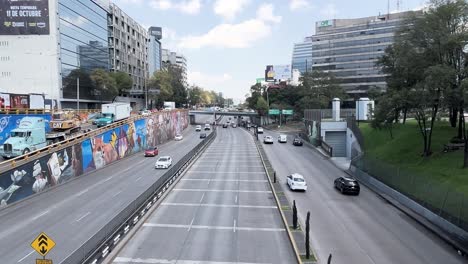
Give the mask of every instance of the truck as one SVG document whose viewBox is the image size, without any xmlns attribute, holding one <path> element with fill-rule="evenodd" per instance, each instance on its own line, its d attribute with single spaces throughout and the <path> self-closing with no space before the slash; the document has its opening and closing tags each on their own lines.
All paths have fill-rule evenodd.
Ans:
<svg viewBox="0 0 468 264">
<path fill-rule="evenodd" d="M 177 107 L 175 107 L 175 102 L 165 101 L 164 104 L 164 110 L 173 110 Z"/>
<path fill-rule="evenodd" d="M 113 123 L 114 122 L 128 118 L 131 114 L 131 110 L 130 104 L 126 103 L 113 103 L 109 104 L 103 104 L 102 107 L 102 117 L 97 120 L 96 123 L 98 127 L 101 127 L 106 126 Z"/>
<path fill-rule="evenodd" d="M 49 123 L 50 128 L 52 132 L 46 133 L 46 138 L 48 145 L 60 142 L 71 137 L 76 136 L 81 133 L 81 119 L 75 110 L 71 109 L 62 109 L 64 110 L 57 111 L 52 114 L 52 119 Z"/>
<path fill-rule="evenodd" d="M 45 133 L 45 119 L 40 117 L 25 117 L 20 120 L 18 127 L 10 131 L 10 135 L 4 143 L 4 144 L 0 146 L 0 155 L 5 158 L 11 158 L 26 154 L 30 152 L 47 146 L 46 138 Z"/>
</svg>

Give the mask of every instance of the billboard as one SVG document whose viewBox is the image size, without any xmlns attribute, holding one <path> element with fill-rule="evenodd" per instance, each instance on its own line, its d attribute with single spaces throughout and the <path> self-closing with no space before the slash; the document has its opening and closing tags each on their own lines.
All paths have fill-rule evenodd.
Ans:
<svg viewBox="0 0 468 264">
<path fill-rule="evenodd" d="M 10 104 L 12 109 L 29 109 L 29 97 L 28 95 L 10 94 Z"/>
<path fill-rule="evenodd" d="M 19 0 L 15 1 L 9 0 L 0 0 L 0 35 L 47 35 L 50 33 L 49 16 L 49 9 L 48 0 Z"/>
<path fill-rule="evenodd" d="M 325 21 L 320 21 L 316 22 L 317 27 L 328 27 L 333 26 L 333 20 L 323 20 Z"/>
<path fill-rule="evenodd" d="M 11 108 L 10 101 L 10 94 L 8 94 L 0 93 L 0 110 L 3 109 L 9 109 Z"/>
<path fill-rule="evenodd" d="M 269 82 L 278 81 L 286 81 L 291 79 L 291 65 L 268 65 L 266 66 L 265 75 L 265 81 Z"/>
</svg>

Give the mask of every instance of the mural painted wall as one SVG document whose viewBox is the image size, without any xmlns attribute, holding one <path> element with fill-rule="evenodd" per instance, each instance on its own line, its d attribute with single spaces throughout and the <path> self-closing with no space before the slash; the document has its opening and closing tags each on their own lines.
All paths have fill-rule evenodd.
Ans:
<svg viewBox="0 0 468 264">
<path fill-rule="evenodd" d="M 144 150 L 148 145 L 158 145 L 174 138 L 176 134 L 181 133 L 188 125 L 188 111 L 173 111 L 171 112 L 162 112 L 107 131 L 92 138 L 87 139 L 70 147 L 58 151 L 5 172 L 0 172 L 0 206 L 5 206 L 56 185 L 60 184 L 80 175 L 94 171 L 121 159 Z"/>
<path fill-rule="evenodd" d="M 19 126 L 20 120 L 24 117 L 28 116 L 31 117 L 40 117 L 44 118 L 45 121 L 46 119 L 46 132 L 50 131 L 49 123 L 51 119 L 51 115 L 49 114 L 19 114 L 9 115 L 1 114 L 0 117 L 0 144 L 3 144 L 5 140 L 9 137 L 11 131 Z"/>
</svg>

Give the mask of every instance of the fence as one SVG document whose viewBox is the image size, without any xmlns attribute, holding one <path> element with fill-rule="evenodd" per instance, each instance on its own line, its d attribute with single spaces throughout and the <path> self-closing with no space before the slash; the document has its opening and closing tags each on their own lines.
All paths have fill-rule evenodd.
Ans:
<svg viewBox="0 0 468 264">
<path fill-rule="evenodd" d="M 305 110 L 304 111 L 304 119 L 310 121 L 315 121 L 320 122 L 325 119 L 331 119 L 333 118 L 333 114 L 332 109 L 307 109 Z M 348 117 L 355 116 L 355 109 L 340 109 L 340 119 L 344 119 Z"/>
<path fill-rule="evenodd" d="M 352 160 L 352 165 L 365 172 L 385 184 L 410 198 L 442 218 L 468 232 L 468 195 L 455 191 L 453 186 L 446 184 L 441 181 L 430 180 L 423 175 L 403 169 L 397 166 L 385 163 L 364 155 Z"/>
<path fill-rule="evenodd" d="M 349 128 L 353 133 L 361 148 L 362 149 L 364 149 L 364 138 L 361 131 L 357 125 L 356 119 L 355 116 L 349 116 L 346 118 L 347 124 L 347 128 Z"/>
<path fill-rule="evenodd" d="M 160 199 L 163 194 L 182 172 L 197 155 L 202 150 L 213 140 L 216 135 L 216 127 L 214 130 L 206 139 L 201 142 L 193 149 L 183 157 L 145 191 L 134 201 L 130 203 L 99 231 L 63 260 L 59 263 L 69 264 L 88 263 L 100 263 L 130 229 L 136 225 L 140 219 L 156 201 Z"/>
</svg>

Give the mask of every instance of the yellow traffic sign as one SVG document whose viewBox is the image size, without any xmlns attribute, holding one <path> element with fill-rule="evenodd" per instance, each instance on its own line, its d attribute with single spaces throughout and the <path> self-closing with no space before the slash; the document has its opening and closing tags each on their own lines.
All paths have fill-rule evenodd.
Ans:
<svg viewBox="0 0 468 264">
<path fill-rule="evenodd" d="M 36 259 L 36 264 L 53 264 L 52 260 L 50 259 Z"/>
<path fill-rule="evenodd" d="M 45 257 L 55 245 L 55 242 L 50 238 L 43 232 L 35 239 L 31 244 L 31 246 L 36 252 Z"/>
</svg>

